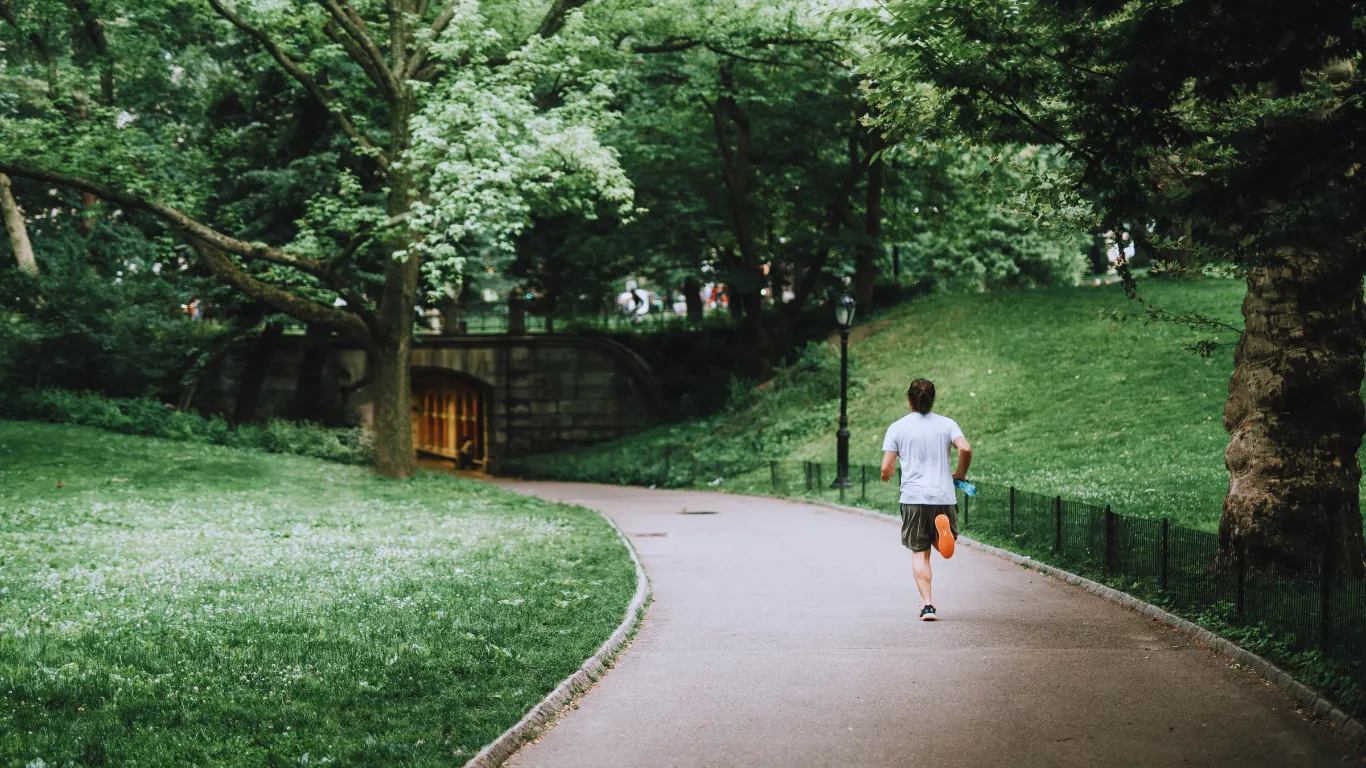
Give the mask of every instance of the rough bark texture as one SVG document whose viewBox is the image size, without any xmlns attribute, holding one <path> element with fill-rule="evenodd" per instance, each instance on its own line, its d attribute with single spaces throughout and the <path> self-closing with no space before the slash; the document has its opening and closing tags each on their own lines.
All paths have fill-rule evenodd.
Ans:
<svg viewBox="0 0 1366 768">
<path fill-rule="evenodd" d="M 278 343 L 284 332 L 284 323 L 275 322 L 267 324 L 253 346 L 250 354 L 244 366 L 234 408 L 234 422 L 245 423 L 254 421 L 259 403 L 261 390 L 268 376 L 270 368 Z"/>
<path fill-rule="evenodd" d="M 12 193 L 10 177 L 0 172 L 0 210 L 20 271 L 26 274 L 37 276 L 38 268 L 31 243 L 28 237 L 23 216 Z"/>
<path fill-rule="evenodd" d="M 410 362 L 419 271 L 419 258 L 411 240 L 412 234 L 403 228 L 392 242 L 386 244 L 387 260 L 383 297 L 378 308 L 380 332 L 370 358 L 373 372 L 374 434 L 377 472 L 384 476 L 402 478 L 416 474 L 417 468 L 412 432 Z M 407 213 L 412 203 L 413 183 L 405 171 L 391 172 L 388 211 L 391 216 L 400 216 Z M 407 146 L 407 128 L 411 102 L 394 119 L 395 135 L 392 147 Z M 398 250 L 407 251 L 407 257 L 400 261 L 391 257 Z"/>
<path fill-rule="evenodd" d="M 1241 545 L 1254 560 L 1311 572 L 1327 553 L 1336 568 L 1364 575 L 1359 484 L 1361 472 L 1357 456 L 1366 422 L 1361 395 L 1366 312 L 1363 306 L 1363 272 L 1358 255 L 1345 247 L 1338 251 L 1286 250 L 1274 265 L 1257 267 L 1250 273 L 1244 306 L 1245 328 L 1237 347 L 1223 423 L 1232 438 L 1225 458 L 1231 479 L 1220 526 L 1221 556 L 1228 563 Z"/>
</svg>

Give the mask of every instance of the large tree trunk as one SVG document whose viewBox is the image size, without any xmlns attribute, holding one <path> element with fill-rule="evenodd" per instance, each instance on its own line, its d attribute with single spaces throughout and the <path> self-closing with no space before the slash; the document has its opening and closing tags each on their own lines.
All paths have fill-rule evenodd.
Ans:
<svg viewBox="0 0 1366 768">
<path fill-rule="evenodd" d="M 19 270 L 25 274 L 37 276 L 38 270 L 32 246 L 27 234 L 24 218 L 12 193 L 11 180 L 7 175 L 0 173 L 0 212 L 3 216 L 4 225 L 7 230 L 12 248 L 18 263 Z"/>
<path fill-rule="evenodd" d="M 238 423 L 247 423 L 255 420 L 260 400 L 260 394 L 268 375 L 278 343 L 284 332 L 284 324 L 279 321 L 267 324 L 253 346 L 243 369 L 234 406 L 234 421 Z"/>
<path fill-rule="evenodd" d="M 683 290 L 687 311 L 687 321 L 691 324 L 698 324 L 703 321 L 704 313 L 704 304 L 701 294 L 702 285 L 699 279 L 695 277 L 687 277 L 684 282 Z"/>
<path fill-rule="evenodd" d="M 1243 306 L 1245 328 L 1237 347 L 1223 423 L 1232 436 L 1225 458 L 1231 477 L 1220 526 L 1221 559 L 1228 563 L 1242 545 L 1256 562 L 1268 562 L 1294 570 L 1313 570 L 1326 554 L 1337 568 L 1365 576 L 1359 494 L 1360 468 L 1357 457 L 1366 423 L 1361 394 L 1366 311 L 1363 307 L 1363 272 L 1358 255 L 1346 246 L 1335 250 L 1286 249 L 1274 265 L 1255 267 L 1248 277 L 1248 290 Z"/>
<path fill-rule="evenodd" d="M 374 433 L 377 472 L 383 476 L 402 478 L 416 474 L 417 468 L 412 432 L 410 365 L 420 260 L 411 232 L 400 227 L 398 232 L 385 247 L 387 258 L 383 294 L 378 309 L 380 334 L 370 356 L 373 373 Z M 388 213 L 393 217 L 405 216 L 411 207 L 414 185 L 406 171 L 400 169 L 389 173 Z M 405 98 L 406 108 L 396 108 L 394 146 L 394 157 L 399 156 L 408 143 L 408 118 L 412 110 L 411 100 Z M 407 255 L 400 261 L 391 256 L 400 249 Z"/>
</svg>

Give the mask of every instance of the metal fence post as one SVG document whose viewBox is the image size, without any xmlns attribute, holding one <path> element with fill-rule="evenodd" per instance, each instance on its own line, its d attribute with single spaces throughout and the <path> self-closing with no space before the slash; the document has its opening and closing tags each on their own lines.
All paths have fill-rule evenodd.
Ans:
<svg viewBox="0 0 1366 768">
<path fill-rule="evenodd" d="M 809 492 L 812 488 L 812 466 L 810 461 L 804 462 L 805 482 L 805 489 Z"/>
<path fill-rule="evenodd" d="M 660 484 L 666 484 L 670 475 L 671 461 L 671 446 L 667 446 L 664 448 L 663 473 L 663 478 Z"/>
<path fill-rule="evenodd" d="M 822 464 L 816 462 L 814 466 L 815 470 L 815 489 L 818 490 L 823 488 Z"/>
<path fill-rule="evenodd" d="M 860 498 L 862 499 L 866 498 L 867 472 L 867 465 L 861 465 L 861 493 Z"/>
<path fill-rule="evenodd" d="M 1161 518 L 1159 552 L 1159 587 L 1164 592 L 1169 589 L 1169 570 L 1170 530 L 1169 518 Z"/>
<path fill-rule="evenodd" d="M 1114 575 L 1116 568 L 1116 518 L 1109 505 L 1107 505 L 1104 512 L 1105 516 L 1104 524 L 1105 542 L 1105 549 L 1104 553 L 1105 569 L 1108 575 Z"/>
<path fill-rule="evenodd" d="M 1332 598 L 1334 575 L 1332 567 L 1332 542 L 1330 538 L 1325 543 L 1324 555 L 1322 560 L 1321 611 L 1320 644 L 1322 648 L 1327 649 L 1331 636 L 1332 606 Z"/>
<path fill-rule="evenodd" d="M 1245 606 L 1246 571 L 1246 547 L 1244 542 L 1240 541 L 1235 549 L 1236 571 L 1235 610 L 1240 619 L 1244 616 Z"/>
<path fill-rule="evenodd" d="M 770 461 L 770 466 L 771 484 L 772 490 L 776 492 L 778 487 L 777 478 L 777 461 Z"/>
<path fill-rule="evenodd" d="M 1014 486 L 1010 486 L 1009 491 L 1009 528 L 1011 533 L 1013 534 L 1015 530 L 1016 493 L 1016 490 Z"/>
<path fill-rule="evenodd" d="M 1055 533 L 1054 552 L 1061 553 L 1063 549 L 1063 531 L 1062 508 L 1062 501 L 1060 496 L 1055 496 Z"/>
</svg>

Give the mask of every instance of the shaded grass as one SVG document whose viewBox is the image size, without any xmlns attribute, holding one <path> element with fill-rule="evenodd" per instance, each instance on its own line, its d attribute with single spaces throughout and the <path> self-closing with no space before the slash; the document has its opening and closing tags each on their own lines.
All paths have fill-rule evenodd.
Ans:
<svg viewBox="0 0 1366 768">
<path fill-rule="evenodd" d="M 367 470 L 297 457 L 124 436 L 87 428 L 0 422 L 0 763 L 63 765 L 448 765 L 461 762 L 509 726 L 592 653 L 620 622 L 635 586 L 630 556 L 605 521 L 590 511 L 517 496 L 480 484 L 429 473 L 405 482 L 380 480 Z"/>
</svg>

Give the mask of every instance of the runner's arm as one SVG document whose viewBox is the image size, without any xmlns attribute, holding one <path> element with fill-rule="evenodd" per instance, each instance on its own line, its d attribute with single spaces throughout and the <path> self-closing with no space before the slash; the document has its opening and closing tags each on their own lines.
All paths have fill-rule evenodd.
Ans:
<svg viewBox="0 0 1366 768">
<path fill-rule="evenodd" d="M 898 452 L 894 451 L 884 451 L 884 458 L 881 467 L 881 481 L 885 483 L 889 481 L 894 471 L 896 461 L 898 457 Z"/>
<path fill-rule="evenodd" d="M 957 480 L 965 480 L 968 468 L 971 462 L 972 454 L 970 445 L 966 439 L 961 435 L 953 439 L 952 445 L 958 450 L 957 468 L 952 477 Z"/>
</svg>

